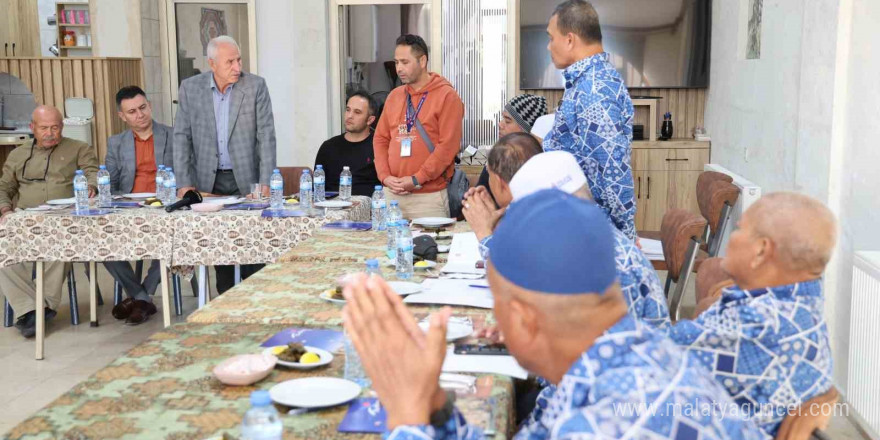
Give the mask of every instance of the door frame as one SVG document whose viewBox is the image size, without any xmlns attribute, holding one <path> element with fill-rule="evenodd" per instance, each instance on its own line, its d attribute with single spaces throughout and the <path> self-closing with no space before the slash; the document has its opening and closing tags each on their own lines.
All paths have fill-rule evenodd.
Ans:
<svg viewBox="0 0 880 440">
<path fill-rule="evenodd" d="M 342 114 L 345 85 L 341 73 L 341 66 L 344 65 L 342 45 L 340 38 L 340 33 L 343 28 L 341 21 L 344 17 L 340 13 L 340 6 L 369 5 L 429 5 L 431 9 L 431 32 L 432 52 L 429 63 L 429 70 L 433 72 L 441 72 L 442 68 L 442 17 L 442 0 L 329 0 L 329 7 L 330 74 L 331 82 L 330 87 L 331 131 L 335 131 L 342 127 Z"/>
<path fill-rule="evenodd" d="M 256 28 L 256 0 L 159 0 L 160 42 L 162 55 L 162 82 L 164 86 L 165 115 L 170 115 L 169 122 L 173 123 L 176 115 L 178 92 L 178 72 L 177 54 L 175 50 L 177 35 L 175 23 L 176 14 L 175 9 L 175 4 L 201 4 L 205 3 L 226 4 L 242 4 L 247 5 L 248 24 L 248 49 L 249 55 L 248 66 L 245 67 L 247 72 L 258 74 L 258 67 Z"/>
</svg>

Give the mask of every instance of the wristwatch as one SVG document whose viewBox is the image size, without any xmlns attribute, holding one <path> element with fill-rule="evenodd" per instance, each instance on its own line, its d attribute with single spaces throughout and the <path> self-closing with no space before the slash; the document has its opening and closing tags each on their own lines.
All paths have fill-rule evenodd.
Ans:
<svg viewBox="0 0 880 440">
<path fill-rule="evenodd" d="M 415 189 L 417 190 L 422 188 L 422 187 L 419 183 L 416 177 L 413 174 L 412 179 L 412 181 Z"/>
<path fill-rule="evenodd" d="M 454 411 L 455 393 L 450 391 L 446 391 L 446 401 L 443 407 L 430 415 L 430 424 L 436 429 L 442 429 L 446 423 L 452 416 Z"/>
</svg>

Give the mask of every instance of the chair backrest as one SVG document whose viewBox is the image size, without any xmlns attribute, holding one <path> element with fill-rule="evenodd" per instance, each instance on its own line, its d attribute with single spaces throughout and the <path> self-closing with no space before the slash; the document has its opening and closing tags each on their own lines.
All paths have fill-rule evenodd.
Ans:
<svg viewBox="0 0 880 440">
<path fill-rule="evenodd" d="M 706 219 L 713 234 L 716 234 L 720 229 L 722 221 L 722 215 L 725 205 L 733 207 L 738 199 L 740 192 L 739 188 L 735 185 L 729 182 L 722 180 L 715 180 L 700 188 L 698 185 L 697 199 L 701 214 Z"/>
<path fill-rule="evenodd" d="M 299 184 L 302 173 L 305 169 L 311 171 L 311 167 L 303 167 L 298 166 L 294 167 L 278 167 L 284 181 L 284 195 L 294 195 L 299 193 Z"/>
<path fill-rule="evenodd" d="M 676 208 L 667 211 L 663 217 L 660 233 L 664 257 L 668 271 L 668 277 L 677 282 L 692 242 L 698 242 L 707 222 L 704 218 L 685 210 Z"/>
<path fill-rule="evenodd" d="M 829 391 L 805 402 L 797 409 L 789 412 L 782 422 L 775 438 L 777 440 L 808 440 L 814 437 L 814 432 L 826 429 L 834 412 L 834 406 L 839 399 L 839 393 L 833 386 Z M 819 434 L 816 438 L 822 438 Z"/>
</svg>

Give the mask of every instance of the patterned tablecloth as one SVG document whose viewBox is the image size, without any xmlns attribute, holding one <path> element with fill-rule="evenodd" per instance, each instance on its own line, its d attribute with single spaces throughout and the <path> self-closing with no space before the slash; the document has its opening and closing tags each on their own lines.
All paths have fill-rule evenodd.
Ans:
<svg viewBox="0 0 880 440">
<path fill-rule="evenodd" d="M 254 389 L 269 389 L 273 384 L 292 379 L 314 376 L 342 376 L 345 356 L 339 352 L 329 366 L 305 372 L 277 368 L 265 379 L 252 386 L 238 387 L 222 385 L 211 373 L 212 368 L 226 358 L 236 354 L 260 352 L 259 344 L 284 327 L 263 325 L 179 324 L 155 334 L 150 338 L 73 388 L 7 433 L 9 439 L 169 439 L 202 439 L 227 433 L 238 436 L 240 422 L 249 405 L 248 396 Z M 346 405 L 297 415 L 282 415 L 286 439 L 376 438 L 376 436 L 337 433 L 337 428 L 347 410 Z M 484 389 L 496 400 L 495 427 L 501 439 L 510 431 L 512 408 L 512 382 L 506 378 L 494 377 L 491 386 Z M 458 396 L 456 404 L 471 423 L 485 428 L 490 420 L 489 401 L 486 395 L 467 394 Z M 278 408 L 286 413 L 287 408 Z"/>
<path fill-rule="evenodd" d="M 193 265 L 268 263 L 291 249 L 325 222 L 347 219 L 358 221 L 370 221 L 369 199 L 365 197 L 353 197 L 354 207 L 344 210 L 328 210 L 326 217 L 261 218 L 261 211 L 243 211 L 225 210 L 215 213 L 198 213 L 190 211 L 167 213 L 160 209 L 122 209 L 105 216 L 85 217 L 71 215 L 71 210 L 53 211 L 20 211 L 9 216 L 0 228 L 0 264 L 6 266 L 20 262 L 37 261 L 124 261 L 148 259 L 165 260 L 176 266 Z"/>
</svg>

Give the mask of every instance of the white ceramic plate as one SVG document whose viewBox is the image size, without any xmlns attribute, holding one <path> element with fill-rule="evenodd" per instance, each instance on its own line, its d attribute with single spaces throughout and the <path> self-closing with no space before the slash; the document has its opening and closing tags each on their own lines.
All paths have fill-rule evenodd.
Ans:
<svg viewBox="0 0 880 440">
<path fill-rule="evenodd" d="M 437 263 L 433 261 L 427 260 L 422 261 L 422 262 L 428 264 L 425 266 L 417 266 L 417 264 L 421 262 L 415 262 L 413 266 L 415 270 L 427 270 L 433 268 L 437 266 Z"/>
<path fill-rule="evenodd" d="M 438 243 L 438 253 L 448 253 L 450 249 L 450 245 L 439 245 Z"/>
<path fill-rule="evenodd" d="M 127 194 L 125 194 L 122 196 L 129 199 L 138 200 L 144 200 L 156 196 L 156 193 L 131 193 Z"/>
<path fill-rule="evenodd" d="M 417 293 L 422 290 L 421 285 L 412 282 L 400 281 L 391 281 L 387 284 L 397 293 L 402 296 Z"/>
<path fill-rule="evenodd" d="M 437 227 L 450 225 L 455 223 L 457 221 L 453 218 L 431 217 L 423 217 L 411 220 L 413 224 L 431 227 Z"/>
<path fill-rule="evenodd" d="M 323 292 L 319 295 L 320 298 L 326 301 L 338 304 L 344 304 L 347 302 L 343 299 L 338 299 L 332 298 L 332 292 L 336 290 L 335 289 L 331 289 Z"/>
<path fill-rule="evenodd" d="M 45 205 L 42 205 L 34 207 L 28 208 L 23 209 L 26 211 L 48 211 L 56 209 L 51 206 Z"/>
<path fill-rule="evenodd" d="M 308 364 L 304 364 L 297 362 L 292 362 L 284 361 L 278 358 L 277 365 L 281 365 L 287 367 L 300 370 L 306 370 L 315 368 L 329 364 L 333 359 L 333 355 L 328 351 L 318 348 L 310 346 L 305 346 L 306 351 L 317 354 L 320 358 L 319 362 Z M 275 355 L 274 351 L 276 347 L 269 347 L 264 350 L 263 354 Z"/>
<path fill-rule="evenodd" d="M 328 201 L 324 201 L 315 203 L 315 207 L 328 208 L 346 208 L 352 206 L 352 202 L 348 201 L 326 200 Z"/>
<path fill-rule="evenodd" d="M 73 205 L 77 202 L 75 198 L 68 198 L 66 199 L 56 199 L 47 201 L 46 204 L 51 205 Z"/>
<path fill-rule="evenodd" d="M 275 402 L 289 407 L 312 408 L 324 408 L 344 404 L 359 396 L 361 392 L 361 386 L 351 381 L 334 377 L 312 377 L 286 381 L 272 387 L 269 391 L 271 399 Z"/>
<path fill-rule="evenodd" d="M 243 197 L 207 197 L 203 199 L 203 203 L 215 204 L 219 204 L 225 206 L 237 204 L 244 202 L 247 199 Z"/>
<path fill-rule="evenodd" d="M 472 322 L 469 320 L 455 317 L 451 317 L 447 325 L 447 330 L 446 337 L 447 341 L 452 341 L 471 336 L 474 331 Z M 421 329 L 426 332 L 428 331 L 430 323 L 428 319 L 424 319 L 418 324 Z"/>
<path fill-rule="evenodd" d="M 138 203 L 139 206 L 147 208 L 156 209 L 162 209 L 166 206 L 164 205 L 156 206 L 152 206 L 145 203 L 145 201 L 142 201 Z"/>
</svg>

